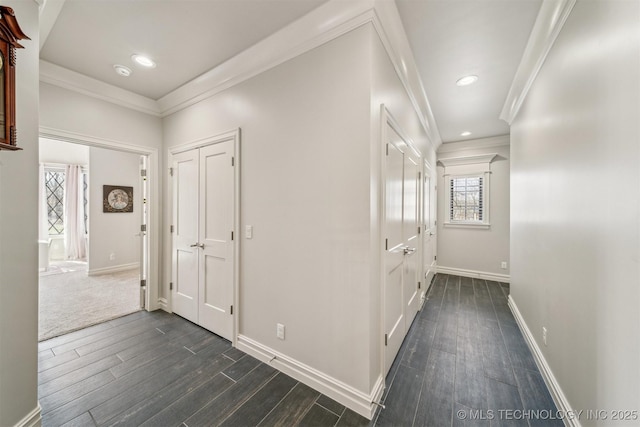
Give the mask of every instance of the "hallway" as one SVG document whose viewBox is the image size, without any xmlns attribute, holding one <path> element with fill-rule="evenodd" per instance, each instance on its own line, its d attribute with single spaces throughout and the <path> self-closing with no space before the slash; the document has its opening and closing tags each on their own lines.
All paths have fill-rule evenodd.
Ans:
<svg viewBox="0 0 640 427">
<path fill-rule="evenodd" d="M 43 409 L 43 426 L 78 425 L 177 425 L 184 422 L 190 427 L 204 425 L 279 425 L 364 426 L 371 423 L 338 403 L 230 346 L 229 342 L 178 317 L 160 311 L 151 313 L 141 312 L 39 343 L 39 399 Z M 555 407 L 507 305 L 508 285 L 455 276 L 437 275 L 426 304 L 415 320 L 387 379 L 386 408 L 378 413 L 375 425 L 415 426 L 506 425 L 539 426 L 562 426 L 559 420 L 515 420 L 520 409 L 555 411 Z"/>
<path fill-rule="evenodd" d="M 383 426 L 501 426 L 505 425 L 526 426 L 563 426 L 562 420 L 526 419 L 527 410 L 540 410 L 543 419 L 549 410 L 555 415 L 556 408 L 507 304 L 509 285 L 489 281 L 439 274 L 435 278 L 423 309 L 419 312 L 387 377 L 388 390 L 384 402 L 386 408 L 379 413 L 376 425 Z"/>
</svg>

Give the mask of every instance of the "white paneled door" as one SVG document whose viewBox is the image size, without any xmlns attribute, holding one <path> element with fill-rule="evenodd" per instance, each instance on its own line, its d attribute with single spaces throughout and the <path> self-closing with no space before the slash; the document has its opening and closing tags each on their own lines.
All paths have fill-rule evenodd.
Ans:
<svg viewBox="0 0 640 427">
<path fill-rule="evenodd" d="M 229 340 L 233 339 L 234 260 L 235 179 L 234 141 L 225 141 L 173 155 L 174 220 L 173 273 L 172 308 L 174 312 Z"/>
<path fill-rule="evenodd" d="M 423 259 L 425 283 L 423 290 L 425 292 L 435 273 L 436 266 L 435 261 L 435 245 L 436 239 L 435 234 L 436 230 L 434 220 L 435 207 L 433 202 L 435 198 L 431 188 L 431 169 L 425 161 L 424 169 L 422 207 L 422 226 L 424 231 L 423 244 Z"/>
<path fill-rule="evenodd" d="M 384 315 L 385 341 L 385 373 L 388 371 L 419 308 L 418 281 L 420 268 L 419 247 L 419 198 L 421 186 L 420 159 L 418 155 L 399 134 L 391 122 L 387 122 L 385 132 L 386 155 L 385 172 L 386 179 L 385 188 L 385 248 Z"/>
</svg>

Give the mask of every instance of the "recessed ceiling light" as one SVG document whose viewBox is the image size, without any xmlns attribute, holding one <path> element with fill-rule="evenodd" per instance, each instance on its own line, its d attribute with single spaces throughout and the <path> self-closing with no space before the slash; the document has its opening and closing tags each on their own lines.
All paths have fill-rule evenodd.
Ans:
<svg viewBox="0 0 640 427">
<path fill-rule="evenodd" d="M 131 75 L 132 73 L 131 69 L 128 68 L 128 67 L 121 65 L 115 65 L 113 66 L 117 74 L 121 75 L 119 76 L 127 77 Z"/>
<path fill-rule="evenodd" d="M 472 133 L 468 131 L 465 131 L 460 134 L 460 135 L 464 137 L 464 136 L 468 136 L 472 134 Z"/>
<path fill-rule="evenodd" d="M 134 54 L 131 58 L 136 63 L 145 67 L 150 68 L 154 68 L 156 67 L 156 63 L 150 58 L 146 56 L 138 54 Z"/>
<path fill-rule="evenodd" d="M 474 83 L 478 80 L 478 76 L 474 75 L 468 75 L 457 80 L 456 83 L 457 86 L 465 86 L 470 85 Z"/>
</svg>

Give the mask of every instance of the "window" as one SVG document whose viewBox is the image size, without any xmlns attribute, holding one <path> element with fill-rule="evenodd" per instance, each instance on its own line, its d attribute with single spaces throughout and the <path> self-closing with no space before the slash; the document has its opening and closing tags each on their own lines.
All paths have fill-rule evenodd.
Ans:
<svg viewBox="0 0 640 427">
<path fill-rule="evenodd" d="M 45 184 L 47 205 L 48 221 L 48 231 L 49 235 L 60 235 L 64 233 L 64 187 L 65 173 L 60 171 L 50 170 L 45 170 Z"/>
<path fill-rule="evenodd" d="M 446 204 L 449 210 L 443 225 L 447 227 L 474 228 L 490 229 L 489 214 L 490 202 L 489 204 L 491 164 L 498 154 L 490 153 L 489 154 L 473 155 L 458 157 L 448 157 L 437 160 L 444 167 L 443 180 L 444 178 Z"/>
<path fill-rule="evenodd" d="M 483 176 L 467 176 L 465 177 L 451 177 L 450 182 L 450 222 L 483 222 Z"/>
</svg>

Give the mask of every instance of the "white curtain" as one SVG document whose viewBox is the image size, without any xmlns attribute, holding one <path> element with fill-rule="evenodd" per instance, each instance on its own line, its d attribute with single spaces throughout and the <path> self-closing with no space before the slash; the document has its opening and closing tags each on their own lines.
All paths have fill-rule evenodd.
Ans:
<svg viewBox="0 0 640 427">
<path fill-rule="evenodd" d="M 38 222 L 38 240 L 42 241 L 46 241 L 49 239 L 48 230 L 48 218 L 47 195 L 45 185 L 45 173 L 44 164 L 40 163 L 39 168 L 39 185 L 38 189 L 39 195 Z"/>
<path fill-rule="evenodd" d="M 84 212 L 83 193 L 82 170 L 80 165 L 66 165 L 65 176 L 64 201 L 64 224 L 65 254 L 67 259 L 84 259 L 86 256 L 86 245 L 84 225 Z"/>
</svg>

